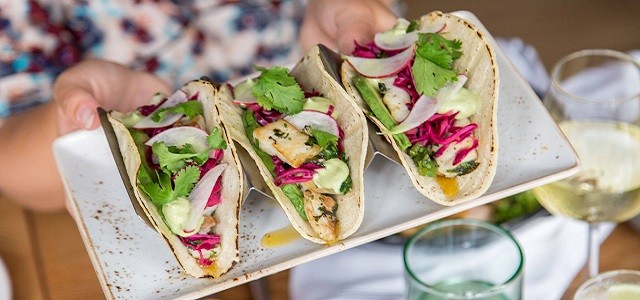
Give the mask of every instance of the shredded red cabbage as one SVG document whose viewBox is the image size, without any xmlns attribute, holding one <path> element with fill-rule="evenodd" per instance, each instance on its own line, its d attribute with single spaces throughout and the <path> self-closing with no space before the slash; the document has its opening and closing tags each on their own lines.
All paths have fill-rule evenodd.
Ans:
<svg viewBox="0 0 640 300">
<path fill-rule="evenodd" d="M 440 157 L 452 142 L 459 142 L 470 136 L 477 127 L 477 124 L 473 123 L 463 126 L 455 126 L 455 117 L 458 113 L 450 112 L 442 114 L 436 114 L 419 126 L 405 133 L 412 144 L 419 143 L 423 145 L 434 144 L 441 145 L 434 155 L 436 157 Z M 477 145 L 458 151 L 454 160 L 454 165 L 460 162 L 470 152 L 478 146 Z M 473 143 L 477 143 L 476 138 Z"/>
<path fill-rule="evenodd" d="M 326 113 L 327 115 L 331 116 L 335 108 L 333 105 L 329 105 L 329 106 Z"/>
<path fill-rule="evenodd" d="M 304 92 L 304 97 L 307 98 L 319 96 L 322 95 L 317 91 L 313 90 L 309 92 L 305 91 Z"/>
<path fill-rule="evenodd" d="M 276 179 L 275 177 L 274 182 L 278 187 L 284 184 L 304 182 L 311 180 L 317 169 L 322 168 L 322 166 L 316 164 L 310 163 L 306 163 L 297 168 L 291 168 L 284 170 L 277 174 Z"/>
<path fill-rule="evenodd" d="M 157 104 L 144 105 L 140 107 L 137 109 L 140 114 L 144 116 L 147 116 L 154 112 L 154 111 L 158 109 L 158 107 L 164 103 L 167 99 L 166 97 L 164 100 Z"/>
<path fill-rule="evenodd" d="M 402 89 L 406 91 L 410 96 L 411 101 L 407 104 L 407 108 L 410 110 L 412 109 L 414 104 L 420 96 L 415 87 L 413 79 L 412 74 L 411 64 L 403 69 L 398 73 L 393 85 Z"/>
<path fill-rule="evenodd" d="M 200 171 L 200 178 L 202 178 L 209 170 L 213 168 L 219 164 L 223 157 L 224 151 L 221 149 L 214 149 L 211 153 L 209 159 L 199 167 Z M 210 207 L 219 204 L 221 201 L 221 190 L 222 184 L 221 186 L 222 177 L 217 180 L 217 181 L 213 188 L 208 200 L 206 207 Z"/>
<path fill-rule="evenodd" d="M 211 207 L 220 204 L 222 201 L 221 197 L 222 181 L 222 177 L 220 177 L 217 181 L 212 190 L 205 207 Z"/>
<path fill-rule="evenodd" d="M 469 148 L 462 149 L 457 152 L 455 157 L 453 163 L 454 166 L 461 162 L 468 154 L 469 153 L 478 147 L 478 140 L 475 138 L 473 138 L 473 142 L 472 146 L 468 147 Z"/>
<path fill-rule="evenodd" d="M 276 110 L 266 110 L 256 103 L 247 104 L 247 109 L 253 111 L 256 120 L 262 127 L 277 120 L 281 118 L 282 114 Z"/>
<path fill-rule="evenodd" d="M 205 250 L 210 250 L 216 247 L 220 242 L 220 235 L 216 234 L 196 234 L 186 237 L 179 237 L 183 244 L 189 248 L 198 252 L 200 257 L 198 262 L 202 265 L 207 266 L 213 263 L 210 259 L 204 258 L 202 251 Z"/>
</svg>

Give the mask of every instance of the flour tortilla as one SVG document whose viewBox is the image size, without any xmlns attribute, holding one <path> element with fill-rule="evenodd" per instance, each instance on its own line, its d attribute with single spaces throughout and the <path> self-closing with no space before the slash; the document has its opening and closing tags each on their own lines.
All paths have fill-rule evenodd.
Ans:
<svg viewBox="0 0 640 300">
<path fill-rule="evenodd" d="M 296 65 L 290 73 L 302 87 L 306 91 L 316 91 L 325 97 L 331 99 L 335 104 L 336 119 L 340 127 L 344 132 L 343 146 L 348 159 L 348 164 L 353 185 L 351 190 L 346 195 L 333 195 L 338 204 L 337 212 L 338 228 L 337 239 L 342 240 L 354 233 L 359 227 L 362 221 L 364 212 L 364 178 L 363 178 L 365 158 L 368 142 L 368 134 L 364 115 L 353 102 L 349 100 L 349 96 L 331 76 L 324 70 L 320 57 L 319 48 L 316 46 L 309 51 Z M 245 134 L 241 120 L 242 108 L 232 103 L 233 97 L 232 91 L 226 86 L 222 86 L 216 103 L 220 108 L 222 120 L 228 127 L 233 139 L 246 149 L 257 165 L 261 174 L 293 226 L 305 239 L 321 244 L 328 243 L 316 235 L 307 221 L 302 219 L 287 196 L 274 183 L 274 179 L 253 148 L 252 144 Z"/>
<path fill-rule="evenodd" d="M 496 173 L 498 152 L 497 115 L 499 77 L 495 52 L 486 36 L 475 26 L 464 19 L 453 15 L 436 11 L 419 18 L 420 28 L 424 28 L 432 24 L 446 24 L 444 31 L 440 34 L 449 39 L 457 39 L 462 41 L 462 57 L 455 61 L 454 68 L 468 77 L 465 87 L 480 97 L 480 106 L 478 112 L 471 117 L 471 121 L 478 125 L 474 135 L 480 141 L 477 149 L 479 166 L 471 173 L 456 177 L 458 192 L 455 196 L 449 197 L 444 193 L 434 178 L 419 175 L 417 168 L 410 156 L 400 149 L 394 139 L 387 135 L 384 136 L 392 145 L 398 154 L 403 165 L 407 170 L 413 184 L 419 192 L 433 201 L 446 206 L 454 205 L 474 199 L 485 193 L 489 187 Z M 352 78 L 357 73 L 347 61 L 342 64 L 341 75 L 345 88 L 362 111 L 380 128 L 384 128 L 383 124 L 372 114 L 352 82 Z"/>
<path fill-rule="evenodd" d="M 128 176 L 134 189 L 137 200 L 146 212 L 149 219 L 168 245 L 179 263 L 187 273 L 195 277 L 220 277 L 239 261 L 238 238 L 238 225 L 240 204 L 243 196 L 243 175 L 239 160 L 236 155 L 234 145 L 227 130 L 221 122 L 214 101 L 216 91 L 210 82 L 203 80 L 195 80 L 186 84 L 181 88 L 190 98 L 197 93 L 203 107 L 205 122 L 208 132 L 217 127 L 221 129 L 227 143 L 222 162 L 227 163 L 228 167 L 224 171 L 222 177 L 223 186 L 221 195 L 222 201 L 212 216 L 219 222 L 213 231 L 221 236 L 221 249 L 217 260 L 209 268 L 199 265 L 198 260 L 192 256 L 187 248 L 169 228 L 162 219 L 160 213 L 154 204 L 141 189 L 137 187 L 137 174 L 141 164 L 141 158 L 135 143 L 127 128 L 114 117 L 114 112 L 109 112 L 109 119 L 115 131 L 120 149 L 124 159 Z"/>
</svg>

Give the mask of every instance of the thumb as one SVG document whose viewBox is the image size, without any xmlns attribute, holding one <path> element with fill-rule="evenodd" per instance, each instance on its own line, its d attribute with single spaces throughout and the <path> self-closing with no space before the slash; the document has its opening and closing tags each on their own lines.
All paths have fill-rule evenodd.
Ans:
<svg viewBox="0 0 640 300">
<path fill-rule="evenodd" d="M 344 54 L 351 54 L 355 48 L 355 41 L 362 45 L 372 41 L 376 33 L 384 31 L 394 26 L 398 17 L 386 7 L 384 9 L 371 15 L 353 15 L 355 14 L 347 15 L 343 14 L 338 21 L 337 35 L 338 39 L 337 42 L 340 52 Z"/>
<path fill-rule="evenodd" d="M 352 53 L 355 48 L 355 41 L 359 44 L 365 44 L 372 41 L 374 34 L 375 34 L 373 26 L 368 22 L 356 20 L 352 20 L 345 24 L 342 24 L 338 29 L 337 35 L 338 39 L 337 43 L 339 51 L 344 54 L 349 55 Z"/>
<path fill-rule="evenodd" d="M 96 110 L 99 104 L 91 92 L 81 87 L 76 86 L 65 91 L 59 91 L 58 95 L 54 95 L 62 113 L 62 118 L 59 130 L 64 133 L 78 129 L 93 129 L 98 127 L 99 123 L 98 115 Z"/>
</svg>

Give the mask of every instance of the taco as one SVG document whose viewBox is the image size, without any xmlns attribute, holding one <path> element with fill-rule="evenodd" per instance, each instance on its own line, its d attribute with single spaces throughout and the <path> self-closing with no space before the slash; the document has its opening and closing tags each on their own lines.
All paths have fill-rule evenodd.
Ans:
<svg viewBox="0 0 640 300">
<path fill-rule="evenodd" d="M 303 237 L 315 243 L 332 244 L 349 236 L 357 230 L 363 220 L 364 206 L 363 173 L 368 137 L 365 118 L 338 83 L 323 68 L 318 47 L 313 47 L 291 71 L 284 67 L 258 68 L 261 73 L 257 78 L 242 82 L 233 87 L 229 85 L 221 87 L 218 101 L 224 122 L 228 125 L 232 138 L 247 150 L 256 163 L 262 176 L 294 227 Z"/>
<path fill-rule="evenodd" d="M 240 203 L 243 195 L 243 174 L 230 137 L 220 119 L 214 101 L 215 86 L 205 80 L 195 80 L 186 84 L 169 97 L 156 93 L 149 104 L 128 113 L 109 111 L 109 121 L 114 129 L 129 179 L 134 188 L 135 195 L 154 227 L 164 238 L 177 260 L 186 272 L 195 277 L 219 277 L 239 261 L 238 240 L 238 223 Z"/>
<path fill-rule="evenodd" d="M 494 177 L 497 165 L 498 143 L 496 126 L 499 78 L 495 53 L 489 41 L 474 25 L 459 17 L 436 11 L 411 22 L 401 18 L 392 29 L 375 35 L 374 42 L 364 45 L 357 45 L 351 56 L 345 56 L 341 69 L 341 77 L 345 88 L 355 102 L 378 127 L 397 152 L 415 187 L 428 198 L 443 205 L 454 205 L 478 197 L 486 192 Z"/>
</svg>

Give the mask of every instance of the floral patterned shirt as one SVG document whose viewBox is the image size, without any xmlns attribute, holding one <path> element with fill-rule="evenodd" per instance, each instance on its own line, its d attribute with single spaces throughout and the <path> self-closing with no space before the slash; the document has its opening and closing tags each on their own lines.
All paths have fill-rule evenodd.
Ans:
<svg viewBox="0 0 640 300">
<path fill-rule="evenodd" d="M 216 81 L 221 82 L 252 72 L 254 65 L 280 64 L 289 62 L 300 55 L 297 38 L 304 7 L 303 1 L 297 0 L 41 0 L 0 0 L 0 119 L 26 110 L 31 107 L 50 100 L 52 83 L 60 72 L 84 58 L 95 57 L 111 60 L 137 69 L 153 72 L 165 80 L 178 86 L 187 81 L 205 75 Z"/>
</svg>

